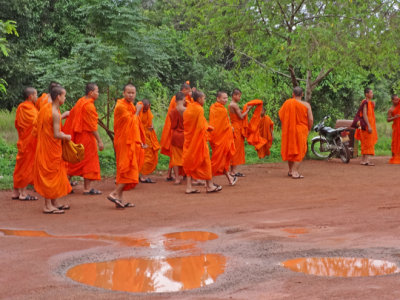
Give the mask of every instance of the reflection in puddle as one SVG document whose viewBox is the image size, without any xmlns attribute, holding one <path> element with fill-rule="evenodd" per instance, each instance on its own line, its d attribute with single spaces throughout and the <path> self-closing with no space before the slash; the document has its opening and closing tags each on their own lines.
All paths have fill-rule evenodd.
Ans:
<svg viewBox="0 0 400 300">
<path fill-rule="evenodd" d="M 185 232 L 179 232 L 164 234 L 164 236 L 166 239 L 164 242 L 164 246 L 166 250 L 173 250 L 171 251 L 191 249 L 195 248 L 197 242 L 202 242 L 217 239 L 218 235 L 214 233 L 209 232 L 197 231 L 189 231 Z"/>
<path fill-rule="evenodd" d="M 72 268 L 67 271 L 67 276 L 76 281 L 81 283 L 114 291 L 137 292 L 173 292 L 186 290 L 203 287 L 214 283 L 219 275 L 223 273 L 225 268 L 226 258 L 223 256 L 215 254 L 203 254 L 205 255 L 169 258 L 157 258 L 151 259 L 145 258 L 141 259 L 137 258 L 120 259 L 106 262 L 90 263 L 79 265 Z"/>
<path fill-rule="evenodd" d="M 284 267 L 296 272 L 300 272 L 312 275 L 323 276 L 352 277 L 377 276 L 382 275 L 386 275 L 400 272 L 400 270 L 395 263 L 387 261 L 367 259 L 368 258 L 356 258 L 326 257 L 324 258 L 300 258 L 289 260 L 282 263 Z"/>
<path fill-rule="evenodd" d="M 121 244 L 128 246 L 147 247 L 151 244 L 145 239 L 138 239 L 130 237 L 120 236 L 97 235 L 93 234 L 88 235 L 66 236 L 57 236 L 46 233 L 48 232 L 42 231 L 20 230 L 16 230 L 0 229 L 0 232 L 2 232 L 6 235 L 13 236 L 38 237 L 60 238 L 65 239 L 87 239 L 94 240 L 113 241 L 118 242 Z"/>
<path fill-rule="evenodd" d="M 288 233 L 295 234 L 304 234 L 309 233 L 309 230 L 305 228 L 286 228 L 282 229 L 282 230 Z"/>
</svg>

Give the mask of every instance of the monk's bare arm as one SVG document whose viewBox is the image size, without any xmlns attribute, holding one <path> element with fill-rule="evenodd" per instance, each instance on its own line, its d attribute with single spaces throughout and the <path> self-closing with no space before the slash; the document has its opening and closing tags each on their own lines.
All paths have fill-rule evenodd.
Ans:
<svg viewBox="0 0 400 300">
<path fill-rule="evenodd" d="M 393 105 L 389 110 L 388 113 L 387 118 L 387 122 L 391 122 L 400 117 L 400 115 L 398 114 L 394 115 L 394 116 L 392 115 L 395 108 Z"/>
<path fill-rule="evenodd" d="M 99 149 L 101 152 L 104 148 L 104 145 L 102 141 L 98 132 L 99 131 L 94 131 L 92 132 L 94 136 L 95 137 L 98 144 Z"/>
<path fill-rule="evenodd" d="M 65 118 L 69 117 L 70 111 L 65 111 L 63 114 L 62 112 L 61 119 L 65 119 Z"/>
<path fill-rule="evenodd" d="M 143 105 L 138 103 L 137 105 L 136 103 L 136 116 L 140 116 L 139 115 L 143 107 Z"/>
<path fill-rule="evenodd" d="M 372 129 L 369 122 L 367 112 L 368 114 L 367 105 L 364 105 L 363 110 L 363 118 L 366 124 L 367 124 L 369 134 L 370 133 L 372 133 Z"/>
<path fill-rule="evenodd" d="M 52 116 L 53 118 L 53 130 L 54 138 L 64 140 L 71 140 L 71 135 L 67 135 L 63 133 L 60 129 L 60 114 L 59 116 L 58 112 L 53 112 Z"/>
<path fill-rule="evenodd" d="M 313 116 L 311 106 L 309 103 L 306 103 L 307 107 L 308 123 L 308 130 L 311 131 L 313 124 Z"/>
<path fill-rule="evenodd" d="M 239 107 L 236 103 L 231 103 L 230 106 L 231 111 L 235 113 L 240 119 L 244 119 L 248 113 L 251 107 L 252 106 L 248 106 L 245 112 L 242 113 Z"/>
</svg>

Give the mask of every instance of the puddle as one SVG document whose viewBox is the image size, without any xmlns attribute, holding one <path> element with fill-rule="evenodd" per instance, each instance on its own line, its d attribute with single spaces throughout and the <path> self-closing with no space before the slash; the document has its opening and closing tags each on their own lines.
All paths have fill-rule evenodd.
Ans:
<svg viewBox="0 0 400 300">
<path fill-rule="evenodd" d="M 75 281 L 92 286 L 115 291 L 146 293 L 174 292 L 193 289 L 203 287 L 214 283 L 219 275 L 225 271 L 226 257 L 216 254 L 203 254 L 205 255 L 169 258 L 131 258 L 95 263 L 89 263 L 76 266 L 69 269 L 66 275 Z"/>
<path fill-rule="evenodd" d="M 179 232 L 164 234 L 165 239 L 164 242 L 164 246 L 166 250 L 170 250 L 175 251 L 179 250 L 194 249 L 196 246 L 196 242 L 203 242 L 219 238 L 217 234 L 211 232 L 197 231 L 188 231 L 186 232 Z"/>
<path fill-rule="evenodd" d="M 144 247 L 149 247 L 150 243 L 145 239 L 139 239 L 126 236 L 115 236 L 101 235 L 91 234 L 87 235 L 67 236 L 58 236 L 49 234 L 44 231 L 22 230 L 16 230 L 0 229 L 0 232 L 4 233 L 4 235 L 11 236 L 37 237 L 43 237 L 63 239 L 87 239 L 92 240 L 113 241 L 118 242 L 123 245 L 127 246 Z"/>
<path fill-rule="evenodd" d="M 388 261 L 367 259 L 368 258 L 352 258 L 330 257 L 325 257 L 321 258 L 299 258 L 285 261 L 281 264 L 286 268 L 296 272 L 300 272 L 311 275 L 324 276 L 349 277 L 354 277 L 377 276 L 399 273 L 400 271 L 396 264 Z"/>
<path fill-rule="evenodd" d="M 282 229 L 282 230 L 288 233 L 295 234 L 304 234 L 309 233 L 309 230 L 305 228 L 286 228 Z"/>
</svg>

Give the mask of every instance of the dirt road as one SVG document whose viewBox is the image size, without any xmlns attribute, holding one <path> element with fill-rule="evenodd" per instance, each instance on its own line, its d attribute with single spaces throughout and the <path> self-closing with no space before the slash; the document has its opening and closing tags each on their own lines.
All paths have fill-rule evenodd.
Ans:
<svg viewBox="0 0 400 300">
<path fill-rule="evenodd" d="M 359 277 L 349 278 L 316 276 L 293 272 L 280 266 L 283 261 L 299 257 L 354 257 L 386 260 L 400 265 L 400 197 L 399 166 L 389 165 L 387 157 L 375 158 L 376 167 L 360 166 L 358 158 L 345 165 L 338 160 L 326 161 L 306 161 L 301 168 L 305 179 L 295 180 L 288 177 L 286 164 L 282 163 L 244 166 L 239 170 L 247 175 L 231 188 L 224 177 L 216 177 L 216 182 L 224 187 L 220 193 L 206 195 L 204 187 L 201 194 L 185 195 L 183 185 L 175 186 L 156 175 L 157 184 L 141 184 L 126 194 L 128 200 L 136 204 L 135 208 L 118 210 L 104 197 L 112 190 L 114 179 L 108 179 L 94 185 L 104 192 L 99 196 L 83 196 L 81 183 L 75 189 L 75 193 L 67 197 L 71 203 L 71 210 L 64 215 L 42 215 L 43 200 L 28 202 L 11 200 L 9 191 L 0 191 L 0 229 L 10 229 L 44 231 L 54 237 L 35 237 L 0 235 L 0 298 L 19 299 L 275 299 L 400 299 L 400 274 L 372 277 Z M 225 270 L 214 283 L 202 288 L 180 292 L 158 293 L 131 293 L 107 290 L 78 283 L 65 276 L 68 269 L 78 264 L 130 257 L 179 257 L 201 253 L 220 254 L 226 258 Z M 163 238 L 164 234 L 184 231 L 207 231 L 219 236 L 214 239 L 196 243 L 196 247 L 189 247 L 176 250 L 166 247 Z M 135 241 L 147 241 L 141 245 L 112 240 L 114 236 L 127 237 Z M 87 238 L 88 235 L 102 235 L 103 239 Z"/>
</svg>

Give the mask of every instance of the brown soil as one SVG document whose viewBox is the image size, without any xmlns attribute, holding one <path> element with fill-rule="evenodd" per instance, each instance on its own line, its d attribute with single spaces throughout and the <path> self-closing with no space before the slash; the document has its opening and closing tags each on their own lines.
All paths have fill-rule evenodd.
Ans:
<svg viewBox="0 0 400 300">
<path fill-rule="evenodd" d="M 155 175 L 156 184 L 140 184 L 133 190 L 126 193 L 126 200 L 136 203 L 136 207 L 118 210 L 105 197 L 113 188 L 114 179 L 108 179 L 93 185 L 104 192 L 99 196 L 83 196 L 81 184 L 75 187 L 75 193 L 65 198 L 71 201 L 71 210 L 64 215 L 42 215 L 43 200 L 28 202 L 11 200 L 11 191 L 0 191 L 0 229 L 41 230 L 53 236 L 66 238 L 39 237 L 0 236 L 0 298 L 21 299 L 186 299 L 400 299 L 400 274 L 372 277 L 343 278 L 339 277 L 322 277 L 293 272 L 279 265 L 285 260 L 303 257 L 356 257 L 390 261 L 400 266 L 400 202 L 399 165 L 389 165 L 387 156 L 374 159 L 375 167 L 359 166 L 360 160 L 356 158 L 346 165 L 337 160 L 327 161 L 305 161 L 301 169 L 305 179 L 295 180 L 288 177 L 286 164 L 282 163 L 244 166 L 239 170 L 247 175 L 233 187 L 228 186 L 225 176 L 214 180 L 224 188 L 220 193 L 206 195 L 204 187 L 201 194 L 184 195 L 184 185 L 176 186 Z M 64 276 L 68 269 L 78 264 L 130 257 L 176 257 L 200 253 L 221 254 L 227 258 L 226 271 L 217 278 L 216 283 L 203 288 L 174 293 L 144 294 L 109 291 L 77 283 Z M 166 249 L 161 241 L 164 234 L 180 231 L 208 231 L 217 234 L 219 238 L 196 243 L 197 247 L 182 250 Z M 134 241 L 146 239 L 150 246 L 121 243 L 109 236 L 129 237 Z M 71 237 L 93 235 L 106 236 L 105 240 Z"/>
</svg>

